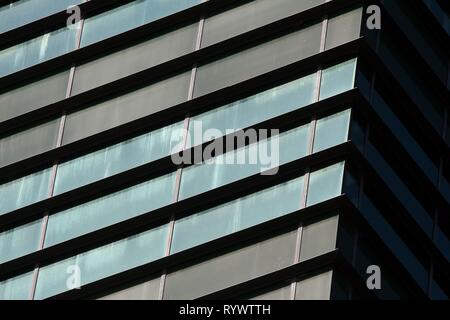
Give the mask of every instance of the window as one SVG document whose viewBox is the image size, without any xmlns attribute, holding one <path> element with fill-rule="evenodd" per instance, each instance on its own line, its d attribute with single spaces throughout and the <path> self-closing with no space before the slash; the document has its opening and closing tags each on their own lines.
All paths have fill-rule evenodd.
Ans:
<svg viewBox="0 0 450 320">
<path fill-rule="evenodd" d="M 67 115 L 64 131 L 63 144 L 67 144 L 89 136 L 157 112 L 186 101 L 188 95 L 188 91 L 191 72 L 187 72 L 158 82 L 146 87 L 118 97 L 87 108 Z"/>
<path fill-rule="evenodd" d="M 175 224 L 171 252 L 175 253 L 250 227 L 300 209 L 301 197 L 304 182 L 302 177 L 242 198 L 188 217 L 176 221 Z"/>
<path fill-rule="evenodd" d="M 276 1 L 270 0 L 258 0 L 249 2 L 216 15 L 208 17 L 205 21 L 204 32 L 202 38 L 202 46 L 205 47 L 222 41 L 232 37 L 260 27 L 270 23 L 309 9 L 326 1 L 324 0 L 280 0 Z"/>
<path fill-rule="evenodd" d="M 297 282 L 295 300 L 330 300 L 331 290 L 332 276 L 333 272 L 330 271 L 325 273 Z"/>
<path fill-rule="evenodd" d="M 56 178 L 54 194 L 59 194 L 93 182 L 156 160 L 169 155 L 175 151 L 175 147 L 180 144 L 183 138 L 180 134 L 183 127 L 183 123 L 177 123 L 150 132 L 132 139 L 63 163 L 59 165 Z"/>
<path fill-rule="evenodd" d="M 98 299 L 99 300 L 158 300 L 159 296 L 159 289 L 161 280 L 159 276 L 158 278 L 150 280 L 140 284 L 109 294 Z"/>
<path fill-rule="evenodd" d="M 198 67 L 195 84 L 195 97 L 203 95 L 240 82 L 287 65 L 308 57 L 319 52 L 321 35 L 322 24 L 315 24 L 315 25 L 273 40 L 227 57 L 217 61 Z"/>
<path fill-rule="evenodd" d="M 132 29 L 145 24 L 185 9 L 200 3 L 202 0 L 179 0 L 175 1 L 153 0 L 137 0 L 127 4 L 85 20 L 81 42 L 81 46 L 85 46 L 102 40 Z"/>
<path fill-rule="evenodd" d="M 10 74 L 56 57 L 71 51 L 75 49 L 76 43 L 76 32 L 77 28 L 65 28 L 60 29 L 43 35 L 0 51 L 0 77 Z"/>
<path fill-rule="evenodd" d="M 316 131 L 314 139 L 314 145 L 313 152 L 319 152 L 348 140 L 348 134 L 350 122 L 350 110 L 346 110 L 346 111 L 318 120 L 316 126 Z"/>
<path fill-rule="evenodd" d="M 188 299 L 194 299 L 231 286 L 287 267 L 293 264 L 294 260 L 297 234 L 296 229 L 294 231 L 266 240 L 197 264 L 181 270 L 168 274 L 166 280 L 163 299 L 169 300 Z"/>
<path fill-rule="evenodd" d="M 69 71 L 64 71 L 64 72 L 49 76 L 13 90 L 0 94 L 0 117 L 1 121 L 5 121 L 59 101 L 65 99 L 69 75 Z"/>
<path fill-rule="evenodd" d="M 320 202 L 322 202 L 337 196 L 341 194 L 344 169 L 344 162 L 342 162 L 331 166 L 311 173 L 310 177 L 308 193 L 307 198 L 307 206 L 311 206 Z"/>
<path fill-rule="evenodd" d="M 33 271 L 26 273 L 16 277 L 0 282 L 0 300 L 25 300 L 29 299 L 33 276 Z"/>
<path fill-rule="evenodd" d="M 39 220 L 26 224 L 4 232 L 0 233 L 0 264 L 16 258 L 33 252 L 38 249 L 40 236 L 41 234 L 42 221 L 40 218 Z"/>
<path fill-rule="evenodd" d="M 0 197 L 3 201 L 0 201 L 0 215 L 28 205 L 46 198 L 49 192 L 49 183 L 51 170 L 50 168 L 43 171 L 38 172 L 7 183 L 0 186 Z"/>
<path fill-rule="evenodd" d="M 176 58 L 190 52 L 194 49 L 198 28 L 198 24 L 192 24 L 187 26 L 151 39 L 120 51 L 118 51 L 76 67 L 72 91 L 72 95 L 74 95 L 105 84 L 138 72 Z"/>
<path fill-rule="evenodd" d="M 358 8 L 358 9 L 345 13 L 329 19 L 328 24 L 325 49 L 327 50 L 338 46 L 359 38 L 361 32 L 362 12 L 362 8 Z"/>
<path fill-rule="evenodd" d="M 255 143 L 213 158 L 210 163 L 205 163 L 189 167 L 183 170 L 180 188 L 180 199 L 188 198 L 200 193 L 213 189 L 238 180 L 276 167 L 281 164 L 306 156 L 307 150 L 307 139 L 309 131 L 309 125 L 305 125 L 272 138 Z"/>
<path fill-rule="evenodd" d="M 55 119 L 45 123 L 0 139 L 0 168 L 25 159 L 53 149 L 56 145 L 59 127 L 60 123 L 60 119 Z"/>
<path fill-rule="evenodd" d="M 199 115 L 192 118 L 192 123 L 201 123 L 203 131 L 212 128 L 217 129 L 224 133 L 227 130 L 239 130 L 264 121 L 282 114 L 301 108 L 314 102 L 314 86 L 316 82 L 316 74 L 312 74 L 274 88 L 268 90 Z M 191 139 L 188 140 L 189 145 L 195 145 L 202 141 L 191 141 L 195 134 L 195 125 L 189 126 L 189 132 Z"/>
<path fill-rule="evenodd" d="M 356 67 L 356 59 L 354 59 L 329 68 L 323 71 L 322 76 L 320 91 L 320 101 L 325 99 L 352 89 L 354 87 Z"/>
<path fill-rule="evenodd" d="M 140 184 L 129 188 L 60 212 L 54 214 L 49 217 L 45 242 L 45 247 L 47 247 L 102 228 L 106 227 L 161 207 L 172 203 L 176 174 L 172 173 Z"/>
<path fill-rule="evenodd" d="M 168 233 L 168 225 L 162 226 L 122 240 L 82 253 L 68 259 L 40 268 L 35 295 L 35 299 L 43 299 L 64 292 L 68 290 L 66 283 L 69 271 L 75 267 L 79 268 L 81 276 L 81 286 L 98 280 L 133 268 L 153 261 L 161 258 L 164 256 Z"/>
<path fill-rule="evenodd" d="M 329 252 L 334 250 L 336 248 L 336 244 L 338 224 L 338 215 L 333 217 L 319 221 L 303 227 L 301 242 L 300 257 L 300 261 L 304 261 Z M 300 297 L 301 295 L 299 291 Z"/>
<path fill-rule="evenodd" d="M 20 0 L 11 3 L 0 8 L 0 33 L 2 33 L 19 27 L 61 11 L 65 11 L 70 6 L 80 4 L 82 0 Z"/>
</svg>

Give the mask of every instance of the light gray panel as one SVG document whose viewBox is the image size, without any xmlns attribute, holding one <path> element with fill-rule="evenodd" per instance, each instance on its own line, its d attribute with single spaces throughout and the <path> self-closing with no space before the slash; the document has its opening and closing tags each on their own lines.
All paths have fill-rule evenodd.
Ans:
<svg viewBox="0 0 450 320">
<path fill-rule="evenodd" d="M 287 65 L 315 54 L 319 52 L 322 24 L 317 24 L 312 26 L 246 50 L 203 66 L 198 69 L 195 85 L 195 97 L 200 96 L 214 91 L 240 82 Z"/>
<path fill-rule="evenodd" d="M 66 121 L 63 140 L 63 144 L 67 144 L 111 128 L 157 112 L 185 101 L 187 99 L 190 76 L 190 72 L 175 76 L 130 93 L 68 115 Z"/>
<path fill-rule="evenodd" d="M 295 300 L 330 300 L 331 289 L 332 275 L 332 271 L 330 271 L 304 280 L 297 283 L 295 298 Z"/>
<path fill-rule="evenodd" d="M 72 93 L 74 95 L 105 84 L 149 68 L 191 52 L 194 48 L 197 34 L 198 26 L 196 23 L 163 35 L 123 50 L 111 54 L 81 65 L 76 68 Z"/>
<path fill-rule="evenodd" d="M 362 9 L 358 7 L 358 9 L 342 14 L 333 18 L 328 21 L 328 27 L 327 32 L 325 50 L 330 49 L 356 39 L 360 37 L 360 33 L 362 17 Z"/>
<path fill-rule="evenodd" d="M 57 119 L 32 128 L 0 139 L 0 167 L 2 167 L 10 164 L 47 151 L 55 147 L 60 123 L 60 119 Z"/>
<path fill-rule="evenodd" d="M 297 231 L 293 231 L 232 252 L 172 273 L 167 276 L 164 292 L 164 299 L 170 300 L 187 299 L 193 299 L 237 284 L 268 273 L 290 266 L 294 262 L 295 248 L 297 235 Z"/>
<path fill-rule="evenodd" d="M 4 93 L 0 95 L 0 122 L 4 121 L 37 109 L 61 100 L 65 98 L 68 82 L 69 72 L 67 71 L 34 82 L 25 86 Z"/>
<path fill-rule="evenodd" d="M 325 0 L 260 0 L 256 0 L 207 18 L 205 22 L 204 30 L 202 40 L 202 48 L 212 44 L 217 43 L 232 37 L 260 27 L 273 22 L 309 9 L 324 2 Z"/>
<path fill-rule="evenodd" d="M 248 300 L 290 300 L 291 288 L 291 286 L 287 286 L 282 288 L 281 288 L 253 297 Z"/>
<path fill-rule="evenodd" d="M 160 282 L 160 278 L 157 278 L 131 287 L 102 297 L 97 300 L 158 300 Z"/>
<path fill-rule="evenodd" d="M 336 242 L 338 222 L 338 216 L 336 216 L 308 225 L 303 228 L 301 244 L 300 257 L 300 261 L 307 260 L 334 250 L 336 246 Z"/>
</svg>

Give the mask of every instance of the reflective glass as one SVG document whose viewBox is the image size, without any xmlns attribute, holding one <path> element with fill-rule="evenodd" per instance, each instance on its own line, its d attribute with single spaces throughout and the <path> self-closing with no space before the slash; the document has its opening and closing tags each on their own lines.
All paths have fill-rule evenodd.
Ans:
<svg viewBox="0 0 450 320">
<path fill-rule="evenodd" d="M 212 129 L 216 129 L 222 132 L 239 130 L 305 106 L 314 102 L 314 87 L 316 80 L 316 74 L 312 74 L 277 87 L 265 91 L 252 96 L 232 103 L 191 118 L 193 123 L 200 123 L 203 130 Z M 188 139 L 188 145 L 196 145 L 204 141 L 194 141 L 195 137 L 195 125 L 190 125 L 189 129 L 190 139 Z"/>
<path fill-rule="evenodd" d="M 353 59 L 340 64 L 327 69 L 323 70 L 320 90 L 320 100 L 322 100 L 349 90 L 354 87 L 356 67 L 356 59 Z"/>
<path fill-rule="evenodd" d="M 169 204 L 172 202 L 176 173 L 171 174 L 160 177 L 112 194 L 54 214 L 49 217 L 45 242 L 45 248 L 87 233 L 93 231 L 106 227 L 150 211 Z"/>
<path fill-rule="evenodd" d="M 142 25 L 185 9 L 200 3 L 202 0 L 178 0 L 174 1 L 160 0 L 137 0 L 101 14 L 92 17 L 85 20 L 81 42 L 81 46 L 85 46 L 93 43 L 132 29 Z"/>
<path fill-rule="evenodd" d="M 11 3 L 0 8 L 0 33 L 5 32 L 53 14 L 65 10 L 70 6 L 80 4 L 83 0 L 20 0 Z"/>
<path fill-rule="evenodd" d="M 318 119 L 316 126 L 316 130 L 314 140 L 314 145 L 313 152 L 318 152 L 339 144 L 344 142 L 348 140 L 348 135 L 350 120 L 351 110 L 347 110 L 319 120 Z"/>
<path fill-rule="evenodd" d="M 4 76 L 29 67 L 36 64 L 46 61 L 74 50 L 76 45 L 76 37 L 77 29 L 76 27 L 70 28 L 63 28 L 43 35 L 0 51 L 0 77 Z"/>
<path fill-rule="evenodd" d="M 28 273 L 0 282 L 0 300 L 25 300 L 29 299 L 32 282 L 33 276 L 33 271 Z"/>
<path fill-rule="evenodd" d="M 0 264 L 8 261 L 27 254 L 33 252 L 38 249 L 41 231 L 42 220 L 40 219 L 33 222 L 8 230 L 4 232 L 0 233 Z"/>
<path fill-rule="evenodd" d="M 309 124 L 290 131 L 282 133 L 280 136 L 276 136 L 224 154 L 216 157 L 205 163 L 189 167 L 183 170 L 181 181 L 179 198 L 184 199 L 241 179 L 267 170 L 276 168 L 281 164 L 306 156 L 307 152 L 307 139 L 309 131 Z"/>
<path fill-rule="evenodd" d="M 41 200 L 47 197 L 49 190 L 49 183 L 51 168 L 44 170 L 7 183 L 0 186 L 0 209 L 0 215 L 28 205 Z"/>
<path fill-rule="evenodd" d="M 183 138 L 181 135 L 183 123 L 173 124 L 112 146 L 97 151 L 61 164 L 58 168 L 55 185 L 55 194 L 59 194 L 93 182 L 139 166 L 164 157 L 169 155 L 175 151 L 175 146 L 180 145 Z"/>
<path fill-rule="evenodd" d="M 300 208 L 302 190 L 303 188 L 303 177 L 296 179 L 242 198 L 185 218 L 176 221 L 175 224 L 171 252 L 175 253 L 186 249 L 247 228 L 295 211 Z"/>
<path fill-rule="evenodd" d="M 39 272 L 35 296 L 36 299 L 42 299 L 70 290 L 67 286 L 68 277 L 72 276 L 74 272 L 79 271 L 81 286 L 124 271 L 134 268 L 161 258 L 164 256 L 168 233 L 168 225 L 165 225 L 142 233 L 77 255 L 67 259 L 41 268 Z"/>
<path fill-rule="evenodd" d="M 344 169 L 344 162 L 342 162 L 331 166 L 311 173 L 310 177 L 308 193 L 307 198 L 307 207 L 327 200 L 335 197 L 341 194 L 343 177 Z"/>
</svg>

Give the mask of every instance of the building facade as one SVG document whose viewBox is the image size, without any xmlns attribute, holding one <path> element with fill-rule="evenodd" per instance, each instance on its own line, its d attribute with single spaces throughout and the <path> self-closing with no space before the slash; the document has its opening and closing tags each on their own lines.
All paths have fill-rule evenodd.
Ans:
<svg viewBox="0 0 450 320">
<path fill-rule="evenodd" d="M 449 113 L 450 63 L 448 6 L 445 1 L 417 0 L 249 0 L 109 0 L 21 0 L 0 2 L 0 300 L 13 299 L 279 299 L 283 300 L 434 299 L 447 300 L 450 294 L 450 124 Z"/>
</svg>

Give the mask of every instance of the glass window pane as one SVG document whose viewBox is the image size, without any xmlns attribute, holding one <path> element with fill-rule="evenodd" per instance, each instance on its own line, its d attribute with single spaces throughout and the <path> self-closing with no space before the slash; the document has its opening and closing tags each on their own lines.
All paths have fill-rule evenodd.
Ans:
<svg viewBox="0 0 450 320">
<path fill-rule="evenodd" d="M 102 228 L 128 219 L 172 203 L 176 174 L 172 173 L 109 195 L 57 213 L 50 216 L 48 223 L 45 242 L 45 247 L 47 247 Z"/>
<path fill-rule="evenodd" d="M 4 232 L 0 233 L 0 264 L 5 262 L 19 257 L 33 252 L 38 249 L 41 232 L 42 221 L 40 218 L 39 220 L 26 224 Z"/>
<path fill-rule="evenodd" d="M 295 211 L 300 208 L 302 189 L 303 191 L 303 177 L 279 185 L 205 211 L 176 221 L 175 224 L 171 252 L 175 253 L 247 228 Z"/>
<path fill-rule="evenodd" d="M 13 90 L 0 94 L 0 117 L 1 121 L 5 121 L 26 113 L 51 104 L 64 99 L 66 95 L 67 83 L 68 85 L 69 72 L 65 71 L 31 83 Z"/>
<path fill-rule="evenodd" d="M 54 194 L 59 194 L 93 182 L 162 158 L 171 154 L 175 149 L 175 147 L 181 144 L 183 138 L 181 135 L 184 123 L 180 122 L 151 132 L 98 151 L 86 155 L 61 164 L 58 168 L 55 184 Z"/>
<path fill-rule="evenodd" d="M 291 293 L 291 285 L 281 288 L 268 292 L 255 296 L 249 299 L 250 300 L 292 300 L 290 299 Z"/>
<path fill-rule="evenodd" d="M 134 46 L 124 49 L 94 60 L 76 67 L 71 95 L 74 95 L 116 80 L 149 68 L 191 52 L 194 48 L 198 30 L 198 24 L 191 24 L 189 26 L 167 33 Z"/>
<path fill-rule="evenodd" d="M 184 199 L 258 173 L 271 169 L 276 168 L 281 164 L 306 156 L 307 150 L 307 138 L 309 131 L 309 124 L 290 131 L 285 132 L 278 136 L 252 144 L 249 146 L 232 151 L 216 157 L 210 162 L 192 166 L 183 170 L 180 188 L 180 199 Z"/>
<path fill-rule="evenodd" d="M 351 110 L 346 110 L 346 111 L 318 120 L 316 126 L 316 131 L 314 139 L 314 147 L 313 152 L 318 152 L 345 142 L 348 140 L 348 134 L 350 119 Z"/>
<path fill-rule="evenodd" d="M 333 217 L 329 218 L 303 227 L 301 242 L 300 257 L 300 261 L 304 261 L 329 252 L 334 250 L 336 247 L 336 243 L 338 224 L 338 215 Z"/>
<path fill-rule="evenodd" d="M 158 278 L 124 289 L 107 295 L 100 298 L 97 300 L 158 300 L 159 296 L 159 291 L 161 279 L 158 276 Z"/>
<path fill-rule="evenodd" d="M 7 183 L 0 186 L 0 204 L 0 215 L 28 205 L 46 198 L 49 192 L 49 183 L 51 168 L 44 170 Z"/>
<path fill-rule="evenodd" d="M 320 92 L 320 100 L 322 100 L 344 92 L 354 88 L 356 65 L 356 59 L 348 61 L 324 70 L 323 69 L 322 76 Z"/>
<path fill-rule="evenodd" d="M 315 172 L 311 173 L 310 178 L 307 199 L 307 207 L 327 200 L 337 196 L 341 194 L 343 177 L 344 167 L 344 162 L 340 163 Z"/>
<path fill-rule="evenodd" d="M 169 300 L 188 299 L 194 299 L 205 295 L 252 279 L 287 267 L 293 264 L 294 260 L 297 235 L 297 230 L 236 250 L 172 273 L 167 275 L 163 299 Z"/>
<path fill-rule="evenodd" d="M 216 129 L 224 133 L 228 131 L 234 131 L 242 129 L 305 106 L 314 102 L 314 87 L 316 79 L 316 74 L 312 74 L 277 87 L 268 90 L 199 115 L 192 118 L 192 124 L 189 128 L 190 139 L 188 139 L 188 146 L 197 145 L 204 141 L 192 141 L 196 137 L 195 133 L 196 123 L 201 124 L 203 130 Z"/>
<path fill-rule="evenodd" d="M 332 271 L 318 275 L 301 281 L 297 283 L 295 298 L 295 300 L 330 300 L 331 289 L 332 277 Z"/>
<path fill-rule="evenodd" d="M 362 12 L 362 8 L 358 8 L 358 9 L 339 15 L 333 18 L 329 19 L 328 24 L 326 39 L 326 44 L 325 49 L 327 50 L 338 46 L 359 38 L 361 33 Z"/>
<path fill-rule="evenodd" d="M 158 0 L 137 0 L 93 17 L 86 19 L 83 30 L 81 42 L 81 46 L 85 46 L 132 29 L 142 25 L 185 9 L 200 3 L 202 0 L 178 0 L 174 1 Z"/>
<path fill-rule="evenodd" d="M 300 30 L 246 50 L 211 63 L 199 67 L 197 71 L 195 86 L 195 97 L 197 97 L 243 81 L 287 65 L 311 56 L 319 52 L 321 35 L 322 24 L 317 24 L 301 30 Z"/>
<path fill-rule="evenodd" d="M 74 267 L 78 267 L 80 271 L 81 286 L 121 272 L 134 268 L 161 258 L 164 256 L 168 233 L 168 225 L 159 227 L 125 239 L 85 252 L 71 258 L 40 268 L 35 295 L 35 299 L 43 299 L 69 290 L 66 284 L 68 278 L 72 275 L 70 272 Z"/>
<path fill-rule="evenodd" d="M 222 41 L 237 35 L 260 27 L 270 23 L 309 9 L 324 2 L 326 0 L 280 0 L 276 1 L 270 0 L 258 0 L 245 3 L 235 8 L 230 9 L 222 13 L 209 17 L 205 21 L 204 32 L 202 38 L 202 47 L 208 46 L 215 43 Z"/>
<path fill-rule="evenodd" d="M 29 299 L 33 276 L 33 271 L 28 273 L 0 282 L 0 300 L 25 300 Z"/>
<path fill-rule="evenodd" d="M 76 41 L 76 34 L 77 28 L 66 28 L 66 27 L 43 35 L 0 51 L 0 77 L 10 74 L 56 57 L 62 55 L 75 49 Z"/>
<path fill-rule="evenodd" d="M 187 100 L 191 72 L 187 72 L 182 74 L 163 80 L 146 87 L 98 104 L 76 112 L 67 115 L 64 131 L 63 140 L 64 145 L 89 136 L 112 128 L 123 124 L 158 112 L 183 102 Z"/>
<path fill-rule="evenodd" d="M 56 145 L 59 127 L 60 123 L 60 119 L 56 119 L 48 122 L 0 139 L 0 167 L 2 167 L 39 154 L 54 148 Z"/>
<path fill-rule="evenodd" d="M 0 33 L 2 33 L 29 23 L 67 9 L 69 6 L 79 4 L 83 1 L 81 0 L 20 0 L 11 3 L 0 8 Z"/>
</svg>

